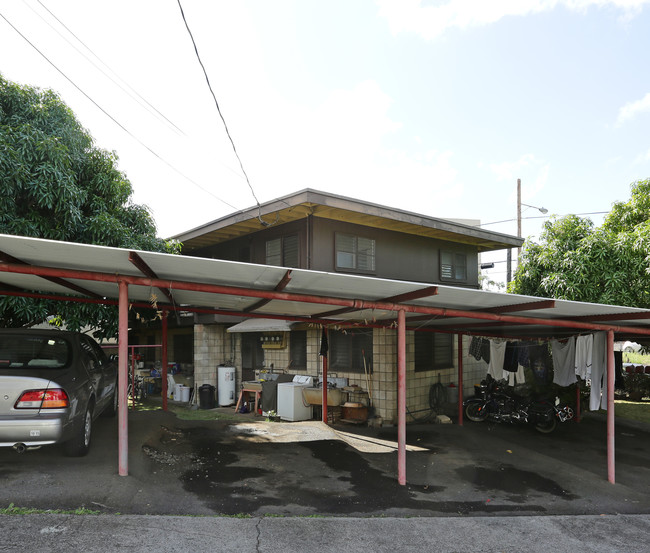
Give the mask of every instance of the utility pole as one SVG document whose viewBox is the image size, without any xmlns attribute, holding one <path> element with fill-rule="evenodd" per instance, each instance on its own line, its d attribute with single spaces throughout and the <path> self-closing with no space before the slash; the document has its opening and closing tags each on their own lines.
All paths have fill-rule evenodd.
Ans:
<svg viewBox="0 0 650 553">
<path fill-rule="evenodd" d="M 521 225 L 522 227 L 521 206 L 521 179 L 517 179 L 517 237 L 521 238 L 522 234 L 522 230 Z M 517 249 L 517 265 L 518 263 L 521 252 L 521 248 L 519 246 Z"/>
<path fill-rule="evenodd" d="M 517 237 L 521 237 L 521 179 L 517 179 Z M 507 252 L 507 275 L 506 277 L 507 283 L 510 283 L 512 279 L 512 250 L 510 247 Z M 519 259 L 521 248 L 517 248 L 517 264 Z"/>
</svg>

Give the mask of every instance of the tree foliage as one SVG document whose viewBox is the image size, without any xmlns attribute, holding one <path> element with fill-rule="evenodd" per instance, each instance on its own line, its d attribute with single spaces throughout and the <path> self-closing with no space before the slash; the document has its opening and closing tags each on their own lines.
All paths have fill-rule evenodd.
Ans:
<svg viewBox="0 0 650 553">
<path fill-rule="evenodd" d="M 509 292 L 514 293 L 588 302 L 650 308 L 650 179 L 634 182 L 631 186 L 631 198 L 627 203 L 617 202 L 600 227 L 594 227 L 591 220 L 572 215 L 546 222 L 539 243 L 527 240 L 523 247 L 519 265 L 513 279 L 508 288 Z"/>
<path fill-rule="evenodd" d="M 90 134 L 81 125 L 73 113 L 53 91 L 18 85 L 7 80 L 0 73 L 0 233 L 74 242 L 170 253 L 176 253 L 179 246 L 156 237 L 155 223 L 148 208 L 132 202 L 133 189 L 125 174 L 118 169 L 116 154 L 96 147 Z M 100 335 L 112 335 L 116 329 L 116 313 L 114 308 L 0 296 L 0 326 L 22 326 L 42 321 L 51 316 L 59 316 L 70 329 L 77 329 L 90 324 L 101 327 Z"/>
</svg>

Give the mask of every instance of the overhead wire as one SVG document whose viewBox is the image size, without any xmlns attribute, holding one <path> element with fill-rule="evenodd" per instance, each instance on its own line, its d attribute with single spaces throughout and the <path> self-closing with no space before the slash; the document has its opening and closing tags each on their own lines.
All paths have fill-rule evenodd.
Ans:
<svg viewBox="0 0 650 553">
<path fill-rule="evenodd" d="M 116 119 L 100 105 L 88 94 L 82 89 L 70 78 L 16 27 L 8 20 L 4 14 L 0 13 L 0 17 L 5 20 L 16 33 L 20 36 L 58 72 L 98 109 L 126 133 L 154 156 L 180 176 L 185 179 L 216 199 L 234 210 L 239 209 L 232 205 L 198 183 L 175 167 L 137 137 Z"/>
<path fill-rule="evenodd" d="M 221 110 L 217 99 L 209 79 L 207 71 L 201 59 L 196 42 L 189 26 L 180 0 L 177 0 L 181 15 L 186 28 L 193 45 L 196 57 L 201 67 L 209 90 L 212 96 L 218 113 L 222 121 L 226 133 L 239 164 L 242 172 L 253 196 L 257 204 L 258 210 L 258 219 L 263 226 L 270 226 L 278 222 L 279 214 L 276 214 L 276 220 L 273 224 L 262 220 L 261 215 L 261 206 L 253 188 L 247 173 L 244 168 L 243 163 L 240 157 Z"/>
<path fill-rule="evenodd" d="M 518 219 L 510 219 L 497 221 L 485 223 L 480 223 L 474 226 L 484 227 L 483 226 L 515 221 Z M 597 215 L 610 213 L 607 211 L 601 211 L 599 212 L 594 212 L 571 214 L 567 214 L 570 215 L 582 216 L 591 215 Z M 539 216 L 530 216 L 522 217 L 522 219 L 548 219 L 556 215 L 541 215 Z M 568 215 L 564 215 L 563 217 Z"/>
<path fill-rule="evenodd" d="M 36 0 L 46 11 L 96 59 L 107 69 L 121 81 L 129 90 L 123 86 L 91 59 L 40 14 L 25 0 L 22 1 L 55 32 L 100 72 L 130 97 L 155 117 L 160 120 L 164 120 L 176 134 L 186 135 L 174 122 L 173 122 L 148 101 L 136 90 L 131 86 L 110 67 L 56 15 L 40 0 Z"/>
<path fill-rule="evenodd" d="M 27 2 L 27 0 L 22 1 L 37 15 L 55 32 L 90 63 L 108 79 L 156 118 L 165 120 L 172 130 L 185 137 L 187 137 L 184 131 L 149 102 L 114 70 L 107 64 L 83 41 L 58 17 L 40 0 L 36 0 L 51 16 L 105 67 L 122 82 L 138 97 L 142 99 L 142 103 L 103 70 L 65 37 L 49 22 L 31 6 Z M 220 164 L 241 179 L 241 174 L 231 167 L 221 162 Z M 236 208 L 226 202 L 229 207 Z M 209 193 L 206 189 L 202 189 Z M 147 108 L 148 105 L 151 109 Z"/>
</svg>

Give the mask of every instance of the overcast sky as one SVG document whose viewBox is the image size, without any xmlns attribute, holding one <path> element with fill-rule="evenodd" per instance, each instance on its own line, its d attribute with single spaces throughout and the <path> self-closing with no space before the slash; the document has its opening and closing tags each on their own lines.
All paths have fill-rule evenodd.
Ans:
<svg viewBox="0 0 650 553">
<path fill-rule="evenodd" d="M 628 200 L 630 182 L 650 177 L 650 0 L 376 0 L 216 1 L 180 0 L 217 99 L 257 198 L 262 202 L 308 187 L 438 217 L 508 222 L 484 227 L 516 235 L 516 180 L 522 179 L 522 201 L 556 214 L 608 212 L 613 202 Z M 0 65 L 0 71 L 8 80 L 56 90 L 102 147 L 117 152 L 120 166 L 134 186 L 134 201 L 150 206 L 161 236 L 167 237 L 257 203 L 241 172 L 182 19 L 177 0 L 0 0 Z M 543 219 L 527 219 L 541 214 L 534 208 L 524 208 L 523 236 L 538 234 Z M 503 280 L 506 263 L 498 263 L 490 276 Z M 505 261 L 505 251 L 485 258 Z"/>
</svg>

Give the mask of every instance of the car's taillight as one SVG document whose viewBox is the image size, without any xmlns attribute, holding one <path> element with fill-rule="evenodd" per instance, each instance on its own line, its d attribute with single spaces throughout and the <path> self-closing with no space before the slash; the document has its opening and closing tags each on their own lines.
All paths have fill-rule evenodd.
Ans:
<svg viewBox="0 0 650 553">
<path fill-rule="evenodd" d="M 41 390 L 30 390 L 23 392 L 14 407 L 17 409 L 50 409 L 67 408 L 69 405 L 69 399 L 67 393 L 62 389 L 43 389 Z"/>
</svg>

